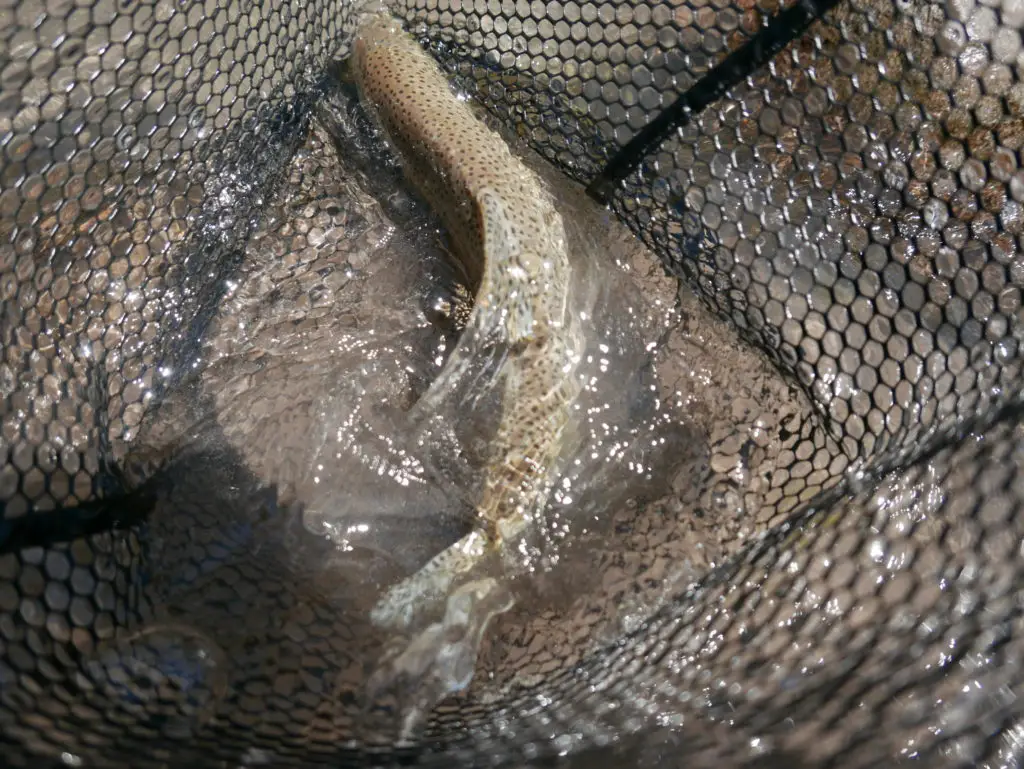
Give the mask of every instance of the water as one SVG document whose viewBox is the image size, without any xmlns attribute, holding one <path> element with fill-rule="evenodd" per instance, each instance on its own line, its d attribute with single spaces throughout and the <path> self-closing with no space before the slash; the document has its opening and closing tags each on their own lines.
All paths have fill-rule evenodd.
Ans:
<svg viewBox="0 0 1024 769">
<path fill-rule="evenodd" d="M 136 443 L 151 453 L 217 449 L 174 472 L 190 480 L 179 484 L 151 563 L 165 610 L 194 622 L 234 660 L 228 691 L 238 691 L 251 677 L 283 682 L 288 648 L 310 649 L 310 634 L 323 622 L 345 650 L 323 647 L 315 675 L 330 685 L 299 697 L 328 698 L 329 718 L 311 712 L 310 735 L 360 733 L 366 740 L 391 740 L 397 728 L 415 734 L 433 701 L 454 690 L 484 702 L 572 665 L 583 654 L 635 627 L 766 521 L 756 521 L 765 476 L 784 445 L 777 436 L 788 416 L 805 408 L 762 360 L 742 350 L 726 327 L 711 318 L 618 223 L 538 160 L 530 160 L 556 197 L 573 245 L 575 312 L 585 313 L 581 387 L 544 519 L 522 539 L 531 567 L 508 578 L 499 563 L 489 575 L 497 581 L 467 588 L 483 611 L 472 617 L 456 599 L 419 626 L 422 654 L 402 657 L 401 668 L 420 672 L 380 688 L 381 708 L 365 714 L 371 672 L 417 648 L 410 638 L 372 627 L 369 611 L 383 593 L 467 532 L 494 426 L 495 381 L 485 369 L 464 398 L 443 400 L 427 422 L 410 422 L 411 409 L 443 368 L 458 336 L 436 307 L 457 292 L 460 271 L 452 268 L 445 234 L 429 210 L 414 197 L 341 97 L 325 103 L 304 146 L 288 169 L 289 182 L 269 207 L 205 339 L 193 387 L 172 394 Z M 719 513 L 713 490 L 727 479 L 746 512 Z M 244 585 L 248 599 L 225 605 L 210 585 Z M 197 570 L 191 531 L 217 533 Z M 431 632 L 459 627 L 454 640 L 429 644 Z M 250 484 L 270 489 L 255 506 Z M 258 651 L 244 644 L 249 637 L 261 638 Z M 296 627 L 279 637 L 269 627 Z M 506 613 L 505 590 L 517 604 Z"/>
<path fill-rule="evenodd" d="M 186 625 L 153 624 L 143 630 L 102 645 L 83 665 L 88 682 L 86 690 L 112 711 L 107 717 L 115 720 L 126 718 L 166 737 L 184 739 L 193 738 L 212 716 L 226 693 L 228 678 L 228 661 L 222 649 L 207 635 Z"/>
</svg>

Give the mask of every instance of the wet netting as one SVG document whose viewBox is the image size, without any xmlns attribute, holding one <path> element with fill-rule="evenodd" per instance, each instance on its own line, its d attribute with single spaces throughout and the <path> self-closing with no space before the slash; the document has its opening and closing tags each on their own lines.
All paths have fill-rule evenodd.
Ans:
<svg viewBox="0 0 1024 769">
<path fill-rule="evenodd" d="M 477 99 L 491 119 L 607 205 L 660 260 L 659 280 L 674 280 L 780 378 L 805 411 L 764 408 L 747 432 L 709 435 L 710 458 L 643 527 L 652 554 L 692 524 L 729 530 L 728 543 L 672 579 L 639 557 L 638 581 L 663 591 L 657 612 L 612 634 L 577 616 L 563 638 L 502 625 L 499 645 L 482 653 L 477 689 L 442 701 L 419 740 L 398 746 L 363 718 L 357 609 L 341 609 L 318 562 L 339 561 L 339 550 L 294 521 L 258 469 L 273 463 L 279 489 L 301 474 L 283 431 L 331 380 L 315 337 L 343 292 L 374 266 L 354 243 L 376 243 L 396 227 L 352 206 L 358 168 L 388 169 L 356 122 L 335 125 L 350 106 L 336 63 L 346 58 L 360 8 L 343 0 L 0 0 L 0 763 L 6 766 L 335 766 L 385 764 L 597 766 L 1017 766 L 1024 747 L 1021 688 L 1024 683 L 1024 431 L 1020 353 L 1024 272 L 1024 4 L 1019 0 L 867 0 L 781 5 L 775 0 L 409 0 L 392 8 L 466 96 Z M 233 348 L 234 374 L 215 376 L 227 353 L 209 340 L 230 324 L 263 332 L 262 352 Z M 425 215 L 396 187 L 384 208 L 400 224 Z M 256 404 L 244 394 L 276 371 L 294 385 Z M 216 441 L 241 421 L 192 418 L 205 408 L 250 419 L 241 439 Z M 364 325 L 387 295 L 380 289 L 348 321 Z M 753 409 L 740 399 L 730 406 L 738 423 Z M 284 355 L 291 332 L 307 358 Z M 740 366 L 731 384 L 763 376 Z"/>
</svg>

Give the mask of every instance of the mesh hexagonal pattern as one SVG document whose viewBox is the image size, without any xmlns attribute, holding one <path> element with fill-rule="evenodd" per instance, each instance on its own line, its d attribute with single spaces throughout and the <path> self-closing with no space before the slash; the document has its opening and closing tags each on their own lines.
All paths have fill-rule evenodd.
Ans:
<svg viewBox="0 0 1024 769">
<path fill-rule="evenodd" d="M 348 181 L 322 157 L 328 140 L 314 126 L 334 58 L 344 55 L 357 8 L 343 0 L 246 4 L 230 0 L 0 0 L 0 507 L 0 745 L 8 765 L 362 765 L 416 758 L 425 763 L 738 766 L 878 766 L 915 758 L 928 766 L 1015 766 L 1021 753 L 1024 478 L 1020 358 L 1024 233 L 1024 2 L 846 0 L 663 140 L 615 190 L 610 207 L 665 265 L 803 392 L 813 408 L 802 418 L 779 415 L 780 454 L 756 504 L 766 530 L 672 598 L 653 619 L 617 642 L 587 654 L 525 642 L 512 655 L 533 680 L 498 697 L 454 699 L 438 708 L 419 753 L 365 740 L 350 674 L 360 631 L 289 544 L 299 534 L 240 459 L 199 431 L 159 437 L 159 457 L 140 452 L 148 418 L 161 408 L 189 408 L 169 398 L 219 359 L 205 341 L 220 306 L 250 307 L 236 289 L 247 259 L 271 263 L 274 283 L 302 276 L 295 292 L 269 286 L 249 323 L 274 312 L 314 335 L 332 295 L 365 266 L 338 238 L 380 239 L 381 224 L 352 214 Z M 395 8 L 461 88 L 572 179 L 587 184 L 660 112 L 745 47 L 788 5 L 765 1 L 406 0 Z M 327 384 L 305 359 L 310 391 Z M 240 391 L 227 381 L 221 395 L 229 407 Z M 254 361 L 247 381 L 265 375 L 267 363 Z M 308 396 L 293 392 L 277 412 Z"/>
</svg>

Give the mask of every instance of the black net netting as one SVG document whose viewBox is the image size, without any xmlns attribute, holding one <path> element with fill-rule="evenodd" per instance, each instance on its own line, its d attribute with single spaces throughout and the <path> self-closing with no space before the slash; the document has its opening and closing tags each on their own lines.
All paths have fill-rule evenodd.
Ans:
<svg viewBox="0 0 1024 769">
<path fill-rule="evenodd" d="M 1020 356 L 1024 270 L 1024 1 L 845 0 L 819 4 L 770 0 L 408 0 L 390 8 L 490 122 L 550 164 L 552 184 L 594 192 L 617 216 L 589 203 L 651 303 L 671 316 L 656 343 L 663 380 L 682 395 L 694 432 L 660 494 L 620 497 L 611 531 L 581 559 L 585 592 L 569 578 L 495 622 L 471 688 L 441 702 L 414 743 L 392 743 L 363 704 L 370 600 L 345 586 L 353 570 L 385 583 L 391 566 L 339 545 L 330 512 L 354 497 L 397 510 L 445 507 L 372 486 L 383 465 L 339 479 L 349 496 L 310 497 L 308 445 L 321 443 L 349 370 L 388 399 L 394 370 L 429 378 L 410 333 L 388 347 L 338 343 L 437 299 L 447 250 L 429 206 L 409 191 L 357 104 L 343 67 L 361 9 L 346 0 L 0 0 L 0 763 L 6 766 L 287 766 L 376 764 L 634 766 L 1018 766 L 1024 747 L 1021 694 L 1024 683 L 1024 442 Z M 447 543 L 427 524 L 399 562 L 420 562 Z M 370 550 L 384 551 L 416 515 L 393 516 Z"/>
</svg>

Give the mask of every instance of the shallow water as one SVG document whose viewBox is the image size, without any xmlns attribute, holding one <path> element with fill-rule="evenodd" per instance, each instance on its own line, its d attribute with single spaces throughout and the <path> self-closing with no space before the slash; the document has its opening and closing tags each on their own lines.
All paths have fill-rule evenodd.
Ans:
<svg viewBox="0 0 1024 769">
<path fill-rule="evenodd" d="M 381 159 L 343 94 L 326 104 L 246 253 L 246 259 L 205 338 L 202 368 L 191 388 L 174 394 L 154 415 L 137 444 L 151 454 L 207 446 L 239 463 L 245 480 L 227 482 L 217 499 L 239 498 L 216 515 L 230 554 L 205 566 L 212 574 L 278 566 L 267 617 L 276 616 L 277 588 L 345 624 L 345 651 L 324 667 L 336 683 L 334 723 L 350 723 L 385 638 L 367 622 L 367 611 L 382 592 L 466 532 L 491 425 L 460 398 L 441 403 L 439 429 L 412 431 L 407 412 L 441 370 L 457 336 L 436 312 L 438 301 L 453 292 L 456 279 L 437 220 L 403 187 L 398 170 Z M 542 527 L 527 542 L 539 555 L 535 572 L 513 582 L 518 606 L 488 633 L 468 696 L 489 699 L 572 664 L 590 649 L 634 627 L 776 514 L 760 502 L 774 461 L 784 449 L 786 420 L 802 421 L 807 408 L 796 393 L 661 270 L 655 259 L 614 220 L 538 160 L 530 160 L 550 186 L 569 225 L 586 323 L 585 382 L 570 448 L 559 459 L 559 480 Z M 221 609 L 200 588 L 210 580 L 183 573 L 181 524 L 171 523 L 152 565 L 163 577 L 164 602 L 178 622 L 193 621 L 234 664 L 252 656 L 238 648 L 241 636 L 219 629 Z M 174 507 L 190 509 L 189 490 L 203 487 L 203 470 L 184 470 L 197 485 L 179 484 Z M 273 488 L 259 515 L 245 489 L 252 483 Z M 486 418 L 490 391 L 484 378 L 472 392 Z M 273 638 L 258 658 L 277 659 Z"/>
</svg>

